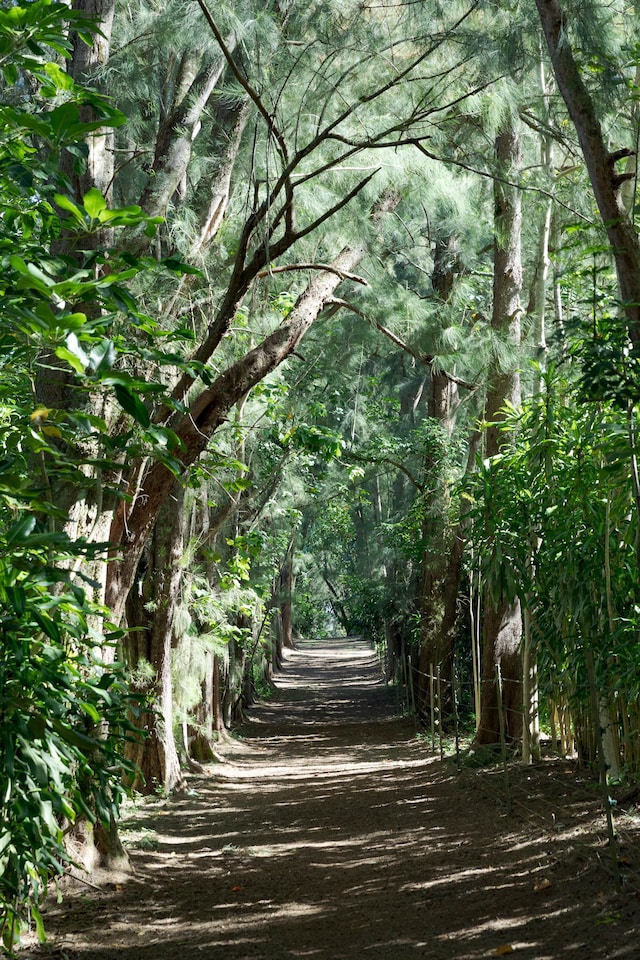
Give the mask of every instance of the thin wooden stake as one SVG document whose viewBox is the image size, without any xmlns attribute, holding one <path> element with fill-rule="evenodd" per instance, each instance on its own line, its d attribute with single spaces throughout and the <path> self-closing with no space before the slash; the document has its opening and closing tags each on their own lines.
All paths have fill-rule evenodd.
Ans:
<svg viewBox="0 0 640 960">
<path fill-rule="evenodd" d="M 437 690 L 438 712 L 438 727 L 439 735 L 440 759 L 443 760 L 444 756 L 442 721 L 442 704 L 441 681 L 441 669 L 439 664 L 437 667 Z"/>
<path fill-rule="evenodd" d="M 413 671 L 411 654 L 408 657 L 408 681 L 410 704 L 410 708 L 415 721 L 417 725 L 417 715 L 415 697 Z"/>
<path fill-rule="evenodd" d="M 501 746 L 503 765 L 505 788 L 507 814 L 511 814 L 512 806 L 507 758 L 507 752 L 504 713 L 502 691 L 502 680 L 500 664 L 496 664 L 497 697 Z"/>
<path fill-rule="evenodd" d="M 556 714 L 557 716 L 556 704 L 553 699 L 549 698 L 548 704 L 551 733 L 552 750 L 556 756 L 558 752 L 558 732 L 556 728 Z"/>
<path fill-rule="evenodd" d="M 606 817 L 611 867 L 616 890 L 621 890 L 621 880 L 618 859 L 618 843 L 614 827 L 611 801 L 609 796 L 607 767 L 604 750 L 603 731 L 600 719 L 599 700 L 594 657 L 592 648 L 586 648 L 585 655 L 590 692 L 592 714 L 599 760 L 600 781 L 603 807 Z"/>
<path fill-rule="evenodd" d="M 452 688 L 453 702 L 454 730 L 455 734 L 456 766 L 459 772 L 460 769 L 459 729 L 458 722 L 457 693 L 457 688 L 456 684 L 457 680 L 455 663 L 454 662 L 452 678 L 453 682 Z"/>
<path fill-rule="evenodd" d="M 434 671 L 433 664 L 430 664 L 429 670 L 430 704 L 431 735 L 431 745 L 432 753 L 435 753 L 435 713 L 434 690 Z"/>
</svg>

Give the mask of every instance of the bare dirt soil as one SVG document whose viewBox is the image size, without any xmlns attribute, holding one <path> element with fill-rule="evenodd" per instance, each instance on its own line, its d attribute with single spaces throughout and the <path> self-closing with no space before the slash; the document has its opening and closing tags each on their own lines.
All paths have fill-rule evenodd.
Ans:
<svg viewBox="0 0 640 960">
<path fill-rule="evenodd" d="M 254 960 L 418 960 L 470 960 L 513 953 L 524 960 L 591 960 L 640 957 L 640 816 L 634 807 L 618 813 L 624 888 L 618 895 L 613 888 L 604 824 L 594 783 L 567 761 L 547 761 L 532 767 L 510 766 L 513 812 L 508 815 L 502 768 L 474 770 L 434 758 L 410 721 L 398 716 L 393 693 L 383 684 L 375 657 L 365 642 L 344 639 L 301 643 L 288 658 L 273 698 L 252 712 L 239 740 L 227 751 L 229 763 L 214 767 L 208 776 L 191 778 L 189 794 L 179 799 L 148 801 L 130 810 L 122 832 L 129 842 L 136 875 L 98 890 L 83 884 L 46 908 L 49 943 L 26 948 L 28 960 L 54 957 L 63 960 Z"/>
</svg>

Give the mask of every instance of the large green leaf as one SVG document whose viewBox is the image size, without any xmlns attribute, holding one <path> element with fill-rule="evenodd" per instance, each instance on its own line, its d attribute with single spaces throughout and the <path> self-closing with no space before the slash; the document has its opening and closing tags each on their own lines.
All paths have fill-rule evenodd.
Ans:
<svg viewBox="0 0 640 960">
<path fill-rule="evenodd" d="M 124 386 L 117 384 L 114 388 L 115 395 L 122 408 L 139 423 L 144 427 L 150 427 L 150 418 L 148 410 L 137 395 Z"/>
</svg>

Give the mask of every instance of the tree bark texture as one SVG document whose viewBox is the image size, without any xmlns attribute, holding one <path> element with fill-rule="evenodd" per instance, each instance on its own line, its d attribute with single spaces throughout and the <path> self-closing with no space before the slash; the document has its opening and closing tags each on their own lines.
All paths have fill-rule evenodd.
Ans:
<svg viewBox="0 0 640 960">
<path fill-rule="evenodd" d="M 515 352 L 520 342 L 521 295 L 522 285 L 521 242 L 522 215 L 520 190 L 506 181 L 514 182 L 521 159 L 518 131 L 510 124 L 496 137 L 495 152 L 501 179 L 494 181 L 494 265 L 492 327 L 496 335 L 506 337 Z M 520 651 L 522 628 L 520 603 L 487 590 L 485 602 L 483 633 L 484 638 L 480 721 L 474 743 L 479 744 L 499 743 L 500 736 L 496 666 L 500 665 L 503 682 L 503 699 L 507 737 L 519 739 L 522 728 L 522 675 Z M 486 437 L 486 455 L 493 458 L 507 441 L 500 427 L 504 415 L 501 411 L 507 401 L 515 407 L 520 404 L 520 380 L 516 357 L 506 369 L 495 361 L 490 372 L 490 382 L 486 400 L 485 419 L 489 424 Z"/>
<path fill-rule="evenodd" d="M 640 247 L 634 225 L 626 213 L 619 189 L 630 174 L 618 174 L 615 164 L 632 153 L 627 149 L 610 152 L 605 142 L 604 134 L 593 103 L 574 57 L 568 36 L 568 19 L 558 0 L 535 0 L 559 90 L 565 102 L 579 140 L 597 204 L 614 256 L 620 294 L 629 326 L 629 335 L 636 348 L 640 345 Z"/>
<path fill-rule="evenodd" d="M 106 65 L 109 59 L 111 39 L 115 8 L 115 0 L 75 0 L 72 7 L 97 23 L 100 33 L 95 34 L 93 44 L 89 46 L 76 36 L 74 40 L 72 56 L 67 70 L 77 83 L 91 85 L 96 71 L 99 67 Z M 85 171 L 77 172 L 73 170 L 74 158 L 67 154 L 63 161 L 65 170 L 70 176 L 77 198 L 81 200 L 82 196 L 92 187 L 99 189 L 109 204 L 112 196 L 114 173 L 114 145 L 113 128 L 106 127 L 95 132 L 88 142 L 88 154 Z M 89 122 L 95 119 L 92 106 L 83 106 L 80 111 L 80 122 Z M 104 235 L 96 233 L 91 236 L 96 248 L 103 245 Z"/>
<path fill-rule="evenodd" d="M 295 536 L 293 534 L 280 573 L 280 609 L 282 632 L 282 641 L 284 646 L 293 649 L 292 617 L 292 596 L 294 584 L 293 563 Z"/>
<path fill-rule="evenodd" d="M 286 321 L 256 347 L 222 373 L 192 404 L 188 413 L 174 429 L 183 444 L 182 449 L 176 452 L 185 469 L 193 463 L 206 447 L 212 435 L 225 420 L 231 408 L 259 382 L 290 356 L 342 281 L 342 274 L 353 270 L 364 254 L 364 246 L 345 247 L 332 265 L 332 271 L 322 271 L 315 276 L 301 295 Z M 130 491 L 131 500 L 121 501 L 114 516 L 110 537 L 114 552 L 120 550 L 120 558 L 109 564 L 106 594 L 106 602 L 116 623 L 121 621 L 128 593 L 133 583 L 140 557 L 160 511 L 173 486 L 175 478 L 162 463 L 154 463 Z"/>
<path fill-rule="evenodd" d="M 181 560 L 184 548 L 183 528 L 184 516 L 182 507 L 183 491 L 179 484 L 174 484 L 173 492 L 163 505 L 152 537 L 139 565 L 137 589 L 131 592 L 127 606 L 127 621 L 131 631 L 128 636 L 128 651 L 131 669 L 149 665 L 153 673 L 149 690 L 154 696 L 154 712 L 143 715 L 147 736 L 139 742 L 134 758 L 141 771 L 134 784 L 135 789 L 148 794 L 161 786 L 168 793 L 181 786 L 183 781 L 173 731 L 173 714 L 171 653 L 173 645 L 173 618 L 178 599 L 182 574 Z"/>
<path fill-rule="evenodd" d="M 418 657 L 416 684 L 417 711 L 425 713 L 430 710 L 430 690 L 429 672 L 431 665 L 440 667 L 443 690 L 444 713 L 449 713 L 452 697 L 453 666 L 458 584 L 461 569 L 462 543 L 457 534 L 446 529 L 446 511 L 450 493 L 448 489 L 439 489 L 434 495 L 442 500 L 438 518 L 426 521 L 425 536 L 430 536 L 428 526 L 435 522 L 442 527 L 443 538 L 439 540 L 438 548 L 425 554 L 420 585 L 420 647 Z M 430 366 L 428 397 L 428 415 L 450 436 L 455 426 L 457 386 L 445 372 Z M 443 304 L 451 297 L 460 267 L 457 254 L 455 237 L 450 236 L 436 243 L 432 276 L 432 291 Z M 429 486 L 429 474 L 438 471 L 438 464 L 427 457 L 424 468 L 425 484 Z"/>
<path fill-rule="evenodd" d="M 181 95 L 172 105 L 172 109 L 162 118 L 156 142 L 152 174 L 141 196 L 139 203 L 143 210 L 151 216 L 164 215 L 169 204 L 185 179 L 192 152 L 192 145 L 199 130 L 202 115 L 210 98 L 222 76 L 226 65 L 223 58 L 198 70 L 192 52 L 183 56 L 176 85 Z"/>
</svg>

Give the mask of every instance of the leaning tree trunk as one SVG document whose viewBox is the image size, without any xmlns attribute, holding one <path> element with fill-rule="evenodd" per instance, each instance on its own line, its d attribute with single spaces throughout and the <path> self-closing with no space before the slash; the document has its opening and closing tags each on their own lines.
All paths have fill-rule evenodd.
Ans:
<svg viewBox="0 0 640 960">
<path fill-rule="evenodd" d="M 353 271 L 364 254 L 364 245 L 344 248 L 329 269 L 318 272 L 301 295 L 286 321 L 260 344 L 234 363 L 197 397 L 180 422 L 172 427 L 182 443 L 181 449 L 175 453 L 185 469 L 193 463 L 205 449 L 212 435 L 225 420 L 232 407 L 269 373 L 275 369 L 294 352 L 299 342 L 332 297 L 345 275 Z M 121 501 L 115 514 L 109 538 L 113 545 L 114 561 L 108 565 L 106 600 L 116 622 L 121 619 L 144 546 L 174 483 L 174 477 L 162 463 L 154 463 L 142 472 L 133 471 L 131 498 Z"/>
<path fill-rule="evenodd" d="M 607 233 L 615 263 L 621 300 L 629 326 L 629 335 L 636 349 L 640 348 L 640 245 L 632 220 L 625 210 L 620 190 L 623 183 L 634 176 L 633 171 L 617 172 L 616 163 L 634 152 L 626 147 L 609 152 L 593 101 L 584 83 L 568 38 L 568 19 L 558 0 L 535 0 L 559 90 L 565 102 L 578 137 L 602 221 Z"/>
<path fill-rule="evenodd" d="M 496 137 L 496 155 L 500 179 L 494 181 L 495 222 L 492 327 L 496 336 L 506 338 L 515 353 L 520 342 L 521 292 L 522 287 L 521 236 L 522 219 L 520 190 L 512 184 L 517 174 L 521 156 L 519 138 L 515 126 L 511 124 Z M 503 681 L 503 696 L 507 733 L 510 739 L 520 738 L 522 729 L 522 707 L 520 642 L 522 634 L 520 601 L 486 590 L 483 634 L 484 638 L 480 721 L 474 743 L 479 744 L 498 743 L 500 736 L 498 701 L 497 669 L 499 665 Z M 517 407 L 520 402 L 520 382 L 517 364 L 519 358 L 515 357 L 507 370 L 496 361 L 492 365 L 484 419 L 489 423 L 486 438 L 486 454 L 488 458 L 496 456 L 507 440 L 500 428 L 505 402 Z"/>
</svg>

